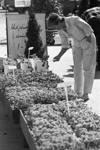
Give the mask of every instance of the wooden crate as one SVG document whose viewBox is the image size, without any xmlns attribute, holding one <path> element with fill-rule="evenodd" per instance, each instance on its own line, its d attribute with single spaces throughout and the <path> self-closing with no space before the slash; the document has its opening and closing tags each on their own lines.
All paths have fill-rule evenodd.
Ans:
<svg viewBox="0 0 100 150">
<path fill-rule="evenodd" d="M 13 122 L 15 124 L 19 125 L 20 119 L 20 113 L 19 109 L 12 109 L 12 108 L 8 100 L 7 101 L 5 97 L 4 96 L 4 101 L 6 113 L 8 116 L 11 122 Z"/>
<path fill-rule="evenodd" d="M 2 73 L 4 69 L 3 64 L 3 59 L 4 58 L 0 57 L 0 73 Z"/>
<path fill-rule="evenodd" d="M 30 134 L 30 130 L 27 124 L 27 122 L 21 110 L 20 111 L 20 126 L 23 134 L 30 149 L 31 150 L 36 150 L 36 148 L 34 140 L 32 137 L 31 132 Z"/>
</svg>

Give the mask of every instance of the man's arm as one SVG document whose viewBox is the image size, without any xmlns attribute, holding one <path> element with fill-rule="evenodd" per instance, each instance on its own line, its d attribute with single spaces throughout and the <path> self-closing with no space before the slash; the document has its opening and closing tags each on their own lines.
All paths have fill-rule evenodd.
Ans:
<svg viewBox="0 0 100 150">
<path fill-rule="evenodd" d="M 68 49 L 69 48 L 62 48 L 58 55 L 55 57 L 54 57 L 53 61 L 56 62 L 54 61 L 59 61 L 60 59 Z"/>
<path fill-rule="evenodd" d="M 69 44 L 68 37 L 67 33 L 66 33 L 62 30 L 61 30 L 57 33 L 59 33 L 61 39 L 61 43 L 62 47 L 60 52 L 59 53 L 56 57 L 54 57 L 53 61 L 56 62 L 54 61 L 59 61 L 60 59 L 64 54 L 70 47 Z"/>
</svg>

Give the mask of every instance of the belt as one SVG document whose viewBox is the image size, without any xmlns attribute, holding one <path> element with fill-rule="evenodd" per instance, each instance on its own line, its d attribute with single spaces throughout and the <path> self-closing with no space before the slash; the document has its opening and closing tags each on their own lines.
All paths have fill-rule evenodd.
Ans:
<svg viewBox="0 0 100 150">
<path fill-rule="evenodd" d="M 87 35 L 83 37 L 80 41 L 84 40 L 86 38 L 89 36 L 93 35 L 91 34 L 89 35 Z"/>
</svg>

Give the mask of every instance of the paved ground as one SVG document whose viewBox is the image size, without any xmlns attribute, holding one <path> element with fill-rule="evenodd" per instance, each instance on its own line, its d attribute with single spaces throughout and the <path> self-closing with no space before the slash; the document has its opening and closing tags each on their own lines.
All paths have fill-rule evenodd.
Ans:
<svg viewBox="0 0 100 150">
<path fill-rule="evenodd" d="M 24 147 L 23 138 L 22 132 L 21 131 L 19 127 L 11 122 L 7 115 L 5 107 L 3 98 L 0 92 L 0 150 L 29 150 L 29 149 Z"/>
<path fill-rule="evenodd" d="M 72 50 L 70 49 L 65 53 L 59 62 L 55 62 L 55 63 L 52 61 L 53 57 L 57 55 L 60 50 L 61 47 L 48 47 L 48 53 L 50 57 L 49 58 L 49 69 L 53 71 L 53 72 L 57 74 L 61 77 L 63 77 L 64 81 L 67 82 L 68 85 L 72 85 L 72 89 L 73 87 L 73 81 L 74 83 L 73 76 L 73 63 L 72 54 Z M 96 72 L 96 74 L 93 87 L 92 94 L 90 96 L 90 101 L 87 102 L 88 106 L 95 112 L 99 115 L 100 115 L 100 90 L 99 92 L 100 88 L 100 72 Z"/>
</svg>

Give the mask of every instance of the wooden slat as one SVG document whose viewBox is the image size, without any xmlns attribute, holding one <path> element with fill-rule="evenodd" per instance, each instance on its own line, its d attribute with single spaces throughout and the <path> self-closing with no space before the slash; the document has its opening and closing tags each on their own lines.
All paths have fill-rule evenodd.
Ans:
<svg viewBox="0 0 100 150">
<path fill-rule="evenodd" d="M 23 134 L 24 135 L 28 145 L 29 145 L 30 150 L 36 150 L 35 143 L 34 142 L 34 138 L 33 140 L 31 133 L 30 135 L 30 131 L 24 116 L 21 110 L 20 112 L 20 124 Z"/>
<path fill-rule="evenodd" d="M 28 148 L 24 148 L 24 141 L 23 143 L 24 138 L 22 133 L 20 127 L 17 126 L 13 123 L 11 121 L 7 115 L 6 109 L 4 103 L 4 99 L 2 99 L 1 93 L 0 95 L 0 150 L 29 150 Z"/>
</svg>

